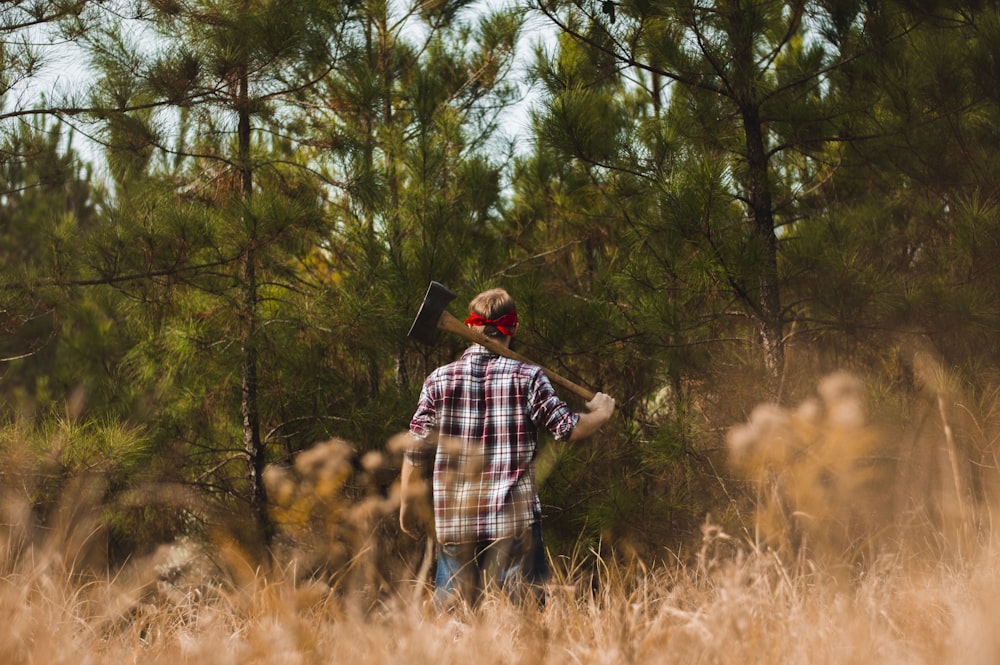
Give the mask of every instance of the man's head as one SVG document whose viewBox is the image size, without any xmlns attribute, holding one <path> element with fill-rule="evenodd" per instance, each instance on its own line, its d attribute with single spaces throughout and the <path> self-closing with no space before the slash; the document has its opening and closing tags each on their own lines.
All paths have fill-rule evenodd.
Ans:
<svg viewBox="0 0 1000 665">
<path fill-rule="evenodd" d="M 516 304 L 511 296 L 503 288 L 495 288 L 482 292 L 470 301 L 470 316 L 466 321 L 472 329 L 480 332 L 489 337 L 498 338 L 513 336 L 517 326 Z"/>
</svg>

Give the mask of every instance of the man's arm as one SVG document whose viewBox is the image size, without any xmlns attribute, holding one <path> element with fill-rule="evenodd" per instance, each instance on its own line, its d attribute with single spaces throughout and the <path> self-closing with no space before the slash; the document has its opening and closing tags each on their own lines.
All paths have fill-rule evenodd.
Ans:
<svg viewBox="0 0 1000 665">
<path fill-rule="evenodd" d="M 400 488 L 400 512 L 399 517 L 401 530 L 408 535 L 416 539 L 419 535 L 418 514 L 420 510 L 418 504 L 424 488 L 419 486 L 424 482 L 421 473 L 421 469 L 408 460 L 404 458 L 401 471 Z"/>
<path fill-rule="evenodd" d="M 427 527 L 433 523 L 433 517 L 431 503 L 430 480 L 427 476 L 426 470 L 431 463 L 429 459 L 419 466 L 415 464 L 404 454 L 401 471 L 400 482 L 400 527 L 403 532 L 414 538 L 418 538 L 423 526 Z M 419 445 L 425 449 L 435 444 L 437 439 L 437 431 L 431 431 L 425 439 L 419 441 Z"/>
<path fill-rule="evenodd" d="M 576 426 L 572 431 L 568 439 L 571 442 L 582 440 L 597 432 L 611 417 L 614 411 L 615 400 L 608 395 L 600 392 L 595 395 L 593 399 L 586 403 L 587 412 L 579 414 L 579 420 Z"/>
</svg>

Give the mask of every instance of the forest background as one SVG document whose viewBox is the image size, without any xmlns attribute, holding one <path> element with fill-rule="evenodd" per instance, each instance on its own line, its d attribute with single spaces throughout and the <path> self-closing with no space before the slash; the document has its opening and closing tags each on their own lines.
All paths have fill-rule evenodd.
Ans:
<svg viewBox="0 0 1000 665">
<path fill-rule="evenodd" d="M 51 529 L 67 503 L 93 506 L 100 526 L 83 538 L 94 561 L 123 562 L 167 542 L 234 543 L 251 558 L 274 556 L 285 543 L 315 553 L 303 566 L 334 571 L 376 547 L 384 567 L 419 561 L 423 548 L 395 528 L 396 433 L 406 429 L 424 374 L 461 353 L 464 342 L 444 336 L 427 349 L 405 337 L 428 283 L 437 279 L 459 294 L 454 313 L 482 288 L 504 286 L 516 297 L 522 319 L 515 345 L 521 353 L 618 400 L 618 416 L 596 439 L 573 448 L 545 439 L 538 461 L 547 538 L 553 555 L 608 551 L 647 562 L 689 558 L 716 524 L 748 543 L 798 555 L 824 546 L 852 565 L 920 530 L 920 548 L 941 555 L 966 535 L 987 532 L 996 479 L 1000 257 L 1000 6 L 991 2 L 556 0 L 497 6 L 467 1 L 29 0 L 4 3 L 0 19 L 0 437 L 4 494 L 31 505 L 30 518 Z M 757 434 L 781 442 L 780 452 L 751 446 Z M 361 531 L 352 508 L 366 507 Z"/>
</svg>

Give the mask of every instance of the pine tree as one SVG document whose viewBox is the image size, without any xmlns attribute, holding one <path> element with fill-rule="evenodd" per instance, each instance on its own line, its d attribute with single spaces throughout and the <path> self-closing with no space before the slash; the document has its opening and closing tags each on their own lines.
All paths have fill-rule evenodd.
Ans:
<svg viewBox="0 0 1000 665">
<path fill-rule="evenodd" d="M 826 185 L 801 198 L 785 258 L 795 296 L 796 335 L 825 348 L 845 362 L 884 364 L 887 348 L 898 363 L 899 351 L 918 331 L 976 383 L 996 341 L 986 331 L 996 322 L 994 253 L 997 185 L 994 121 L 998 110 L 995 89 L 982 83 L 993 76 L 998 17 L 995 9 L 983 6 L 958 7 L 931 3 L 918 7 L 910 17 L 911 30 L 876 61 L 859 63 L 838 72 L 829 83 L 841 96 L 863 100 L 852 113 L 841 118 L 838 132 L 849 139 L 828 150 L 828 159 L 839 164 Z"/>
<path fill-rule="evenodd" d="M 318 260 L 327 264 L 330 316 L 336 327 L 332 345 L 355 380 L 350 388 L 363 411 L 379 404 L 395 404 L 391 420 L 401 427 L 414 398 L 414 385 L 434 361 L 425 349 L 417 348 L 404 336 L 429 281 L 438 280 L 465 294 L 481 276 L 494 272 L 498 247 L 493 226 L 498 218 L 505 154 L 496 139 L 499 112 L 510 102 L 513 90 L 505 78 L 511 67 L 520 20 L 511 10 L 475 14 L 466 10 L 470 2 L 390 6 L 379 2 L 359 4 L 360 17 L 354 56 L 323 82 L 322 103 L 310 118 L 328 180 L 343 185 L 331 198 L 335 232 Z M 446 346 L 437 360 L 456 352 L 455 340 L 442 340 Z M 374 433 L 358 431 L 358 437 L 369 441 Z"/>
<path fill-rule="evenodd" d="M 403 424 L 413 398 L 410 358 L 427 356 L 407 343 L 404 334 L 428 279 L 457 280 L 495 249 L 489 229 L 498 207 L 500 168 L 487 151 L 497 109 L 510 95 L 502 77 L 511 60 L 518 22 L 511 11 L 487 15 L 472 24 L 455 18 L 462 5 L 410 9 L 426 28 L 417 47 L 405 24 L 382 3 L 345 5 L 317 2 L 290 12 L 279 2 L 230 3 L 158 2 L 128 31 L 110 25 L 91 46 L 102 73 L 91 108 L 101 109 L 116 201 L 96 251 L 98 270 L 133 302 L 128 320 L 148 333 L 123 364 L 161 408 L 156 426 L 161 436 L 182 450 L 186 475 L 212 491 L 248 499 L 259 533 L 270 531 L 261 474 L 265 462 L 287 458 L 320 436 L 342 435 L 370 449 Z M 231 376 L 238 366 L 241 452 L 227 445 L 233 423 L 220 415 L 233 396 Z M 235 459 L 245 459 L 244 483 L 234 482 Z M 142 48 L 128 40 L 140 27 L 149 33 Z"/>
<path fill-rule="evenodd" d="M 5 138 L 0 150 L 7 158 L 0 163 L 0 194 L 4 202 L 0 210 L 0 291 L 3 295 L 2 330 L 4 339 L 0 361 L 4 366 L 4 415 L 9 417 L 32 405 L 45 411 L 51 406 L 50 398 L 57 403 L 86 379 L 87 371 L 75 379 L 57 360 L 65 351 L 60 329 L 85 312 L 91 300 L 82 301 L 75 283 L 81 274 L 80 256 L 74 249 L 74 239 L 92 229 L 97 219 L 93 194 L 89 185 L 90 173 L 64 134 L 65 128 L 57 123 L 44 124 L 38 121 Z M 76 332 L 82 336 L 94 331 L 81 325 Z"/>
<path fill-rule="evenodd" d="M 831 119 L 848 111 L 823 82 L 831 73 L 860 59 L 874 57 L 883 43 L 898 37 L 906 27 L 892 24 L 891 11 L 863 13 L 860 6 L 838 4 L 828 7 L 801 2 L 723 2 L 704 5 L 667 1 L 637 5 L 613 2 L 538 3 L 540 10 L 581 48 L 595 53 L 594 60 L 603 60 L 609 77 L 629 74 L 628 99 L 621 103 L 634 111 L 633 150 L 617 154 L 613 169 L 646 177 L 651 192 L 658 189 L 665 195 L 637 220 L 640 227 L 683 239 L 699 252 L 705 280 L 722 298 L 732 298 L 754 327 L 768 387 L 775 395 L 780 387 L 783 366 L 786 311 L 779 268 L 780 237 L 796 191 L 809 190 L 821 181 L 824 170 L 796 171 L 785 167 L 786 161 L 824 159 L 823 146 L 839 139 Z M 561 150 L 593 160 L 563 141 Z M 640 239 L 650 251 L 662 243 L 652 238 Z"/>
<path fill-rule="evenodd" d="M 320 228 L 319 187 L 295 152 L 294 133 L 285 130 L 298 105 L 336 59 L 338 27 L 349 7 L 336 3 L 299 3 L 292 12 L 284 3 L 248 0 L 244 2 L 151 2 L 127 28 L 115 23 L 86 37 L 101 74 L 91 106 L 105 119 L 105 138 L 118 199 L 113 223 L 100 250 L 103 269 L 109 274 L 130 270 L 137 278 L 122 286 L 134 297 L 160 302 L 151 329 L 163 331 L 177 325 L 187 345 L 175 348 L 177 364 L 196 359 L 214 344 L 236 344 L 237 354 L 223 354 L 236 366 L 211 372 L 222 382 L 237 367 L 245 491 L 233 484 L 226 471 L 232 450 L 223 444 L 213 468 L 217 486 L 245 497 L 256 532 L 266 545 L 272 534 L 262 473 L 269 456 L 261 433 L 260 350 L 269 314 L 265 304 L 273 291 L 289 287 L 281 276 L 290 257 Z M 195 449 L 217 449 L 211 428 L 192 437 Z"/>
</svg>

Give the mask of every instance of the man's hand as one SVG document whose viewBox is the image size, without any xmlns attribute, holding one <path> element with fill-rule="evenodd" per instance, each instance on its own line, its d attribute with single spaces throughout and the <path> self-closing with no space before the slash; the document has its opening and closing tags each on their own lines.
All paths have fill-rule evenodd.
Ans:
<svg viewBox="0 0 1000 665">
<path fill-rule="evenodd" d="M 415 520 L 412 516 L 413 511 L 410 506 L 410 502 L 404 497 L 401 504 L 399 517 L 401 530 L 410 537 L 416 539 L 420 537 L 420 530 Z"/>
<path fill-rule="evenodd" d="M 579 414 L 579 422 L 570 435 L 569 441 L 577 441 L 588 437 L 597 432 L 612 416 L 615 408 L 615 400 L 610 395 L 598 392 L 591 400 L 586 403 L 587 412 Z"/>
<path fill-rule="evenodd" d="M 406 534 L 415 539 L 419 538 L 423 530 L 420 525 L 428 520 L 429 504 L 429 495 L 427 482 L 422 476 L 421 470 L 408 461 L 404 460 L 401 472 L 400 493 L 400 528 Z"/>
<path fill-rule="evenodd" d="M 610 418 L 614 410 L 615 404 L 615 400 L 607 394 L 598 392 L 590 401 L 586 403 L 586 407 L 590 413 L 597 413 L 606 414 L 605 421 Z"/>
</svg>

